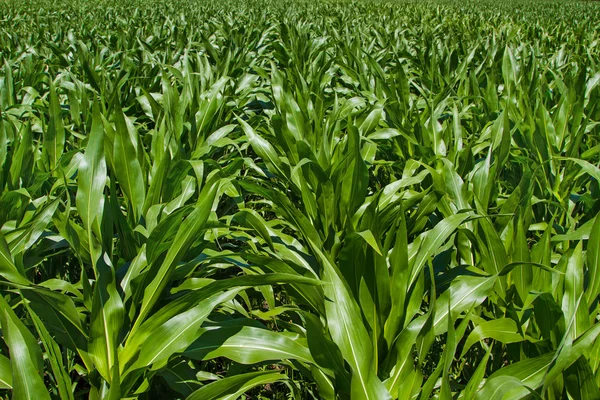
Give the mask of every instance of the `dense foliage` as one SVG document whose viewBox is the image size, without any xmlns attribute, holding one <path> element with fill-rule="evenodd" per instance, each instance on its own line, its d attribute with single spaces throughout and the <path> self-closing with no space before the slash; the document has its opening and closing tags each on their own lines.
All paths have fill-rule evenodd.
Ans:
<svg viewBox="0 0 600 400">
<path fill-rule="evenodd" d="M 2 0 L 0 8 L 0 396 L 18 399 L 222 398 L 421 399 L 599 399 L 600 369 L 600 183 L 600 5 L 592 2 L 494 1 L 340 1 Z"/>
</svg>

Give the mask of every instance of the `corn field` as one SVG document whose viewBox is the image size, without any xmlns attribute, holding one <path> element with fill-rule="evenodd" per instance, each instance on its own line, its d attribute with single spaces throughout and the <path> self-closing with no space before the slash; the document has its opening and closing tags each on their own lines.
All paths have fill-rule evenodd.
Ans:
<svg viewBox="0 0 600 400">
<path fill-rule="evenodd" d="M 250 399 L 399 400 L 600 399 L 600 3 L 588 1 L 518 0 L 283 0 L 95 0 L 0 0 L 0 398 L 17 400 L 78 399 Z"/>
</svg>

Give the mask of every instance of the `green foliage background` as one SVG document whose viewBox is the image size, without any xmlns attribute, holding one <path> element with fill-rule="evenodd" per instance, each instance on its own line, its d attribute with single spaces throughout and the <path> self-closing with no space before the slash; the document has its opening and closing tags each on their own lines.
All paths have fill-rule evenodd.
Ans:
<svg viewBox="0 0 600 400">
<path fill-rule="evenodd" d="M 599 311 L 600 277 L 600 6 L 592 2 L 525 1 L 272 1 L 2 0 L 0 8 L 0 396 L 16 399 L 286 398 L 309 399 L 600 399 Z"/>
</svg>

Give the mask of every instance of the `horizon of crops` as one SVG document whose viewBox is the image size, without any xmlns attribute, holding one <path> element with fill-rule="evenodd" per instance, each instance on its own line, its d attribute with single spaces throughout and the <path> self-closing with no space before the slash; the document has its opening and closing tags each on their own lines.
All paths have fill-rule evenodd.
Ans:
<svg viewBox="0 0 600 400">
<path fill-rule="evenodd" d="M 0 5 L 0 398 L 27 399 L 396 399 L 600 399 L 600 135 L 600 3 L 531 0 L 464 1 L 220 1 L 7 0 Z"/>
</svg>

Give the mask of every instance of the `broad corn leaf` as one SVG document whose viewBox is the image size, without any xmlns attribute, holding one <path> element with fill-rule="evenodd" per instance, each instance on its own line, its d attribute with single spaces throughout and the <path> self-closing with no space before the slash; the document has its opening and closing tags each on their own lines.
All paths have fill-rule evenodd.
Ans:
<svg viewBox="0 0 600 400">
<path fill-rule="evenodd" d="M 2 328 L 5 341 L 10 351 L 10 357 L 12 373 L 12 397 L 16 400 L 43 399 L 50 399 L 50 396 L 46 388 L 42 377 L 44 371 L 41 350 L 35 338 L 32 334 L 18 318 L 8 303 L 0 295 L 0 321 Z"/>
</svg>

